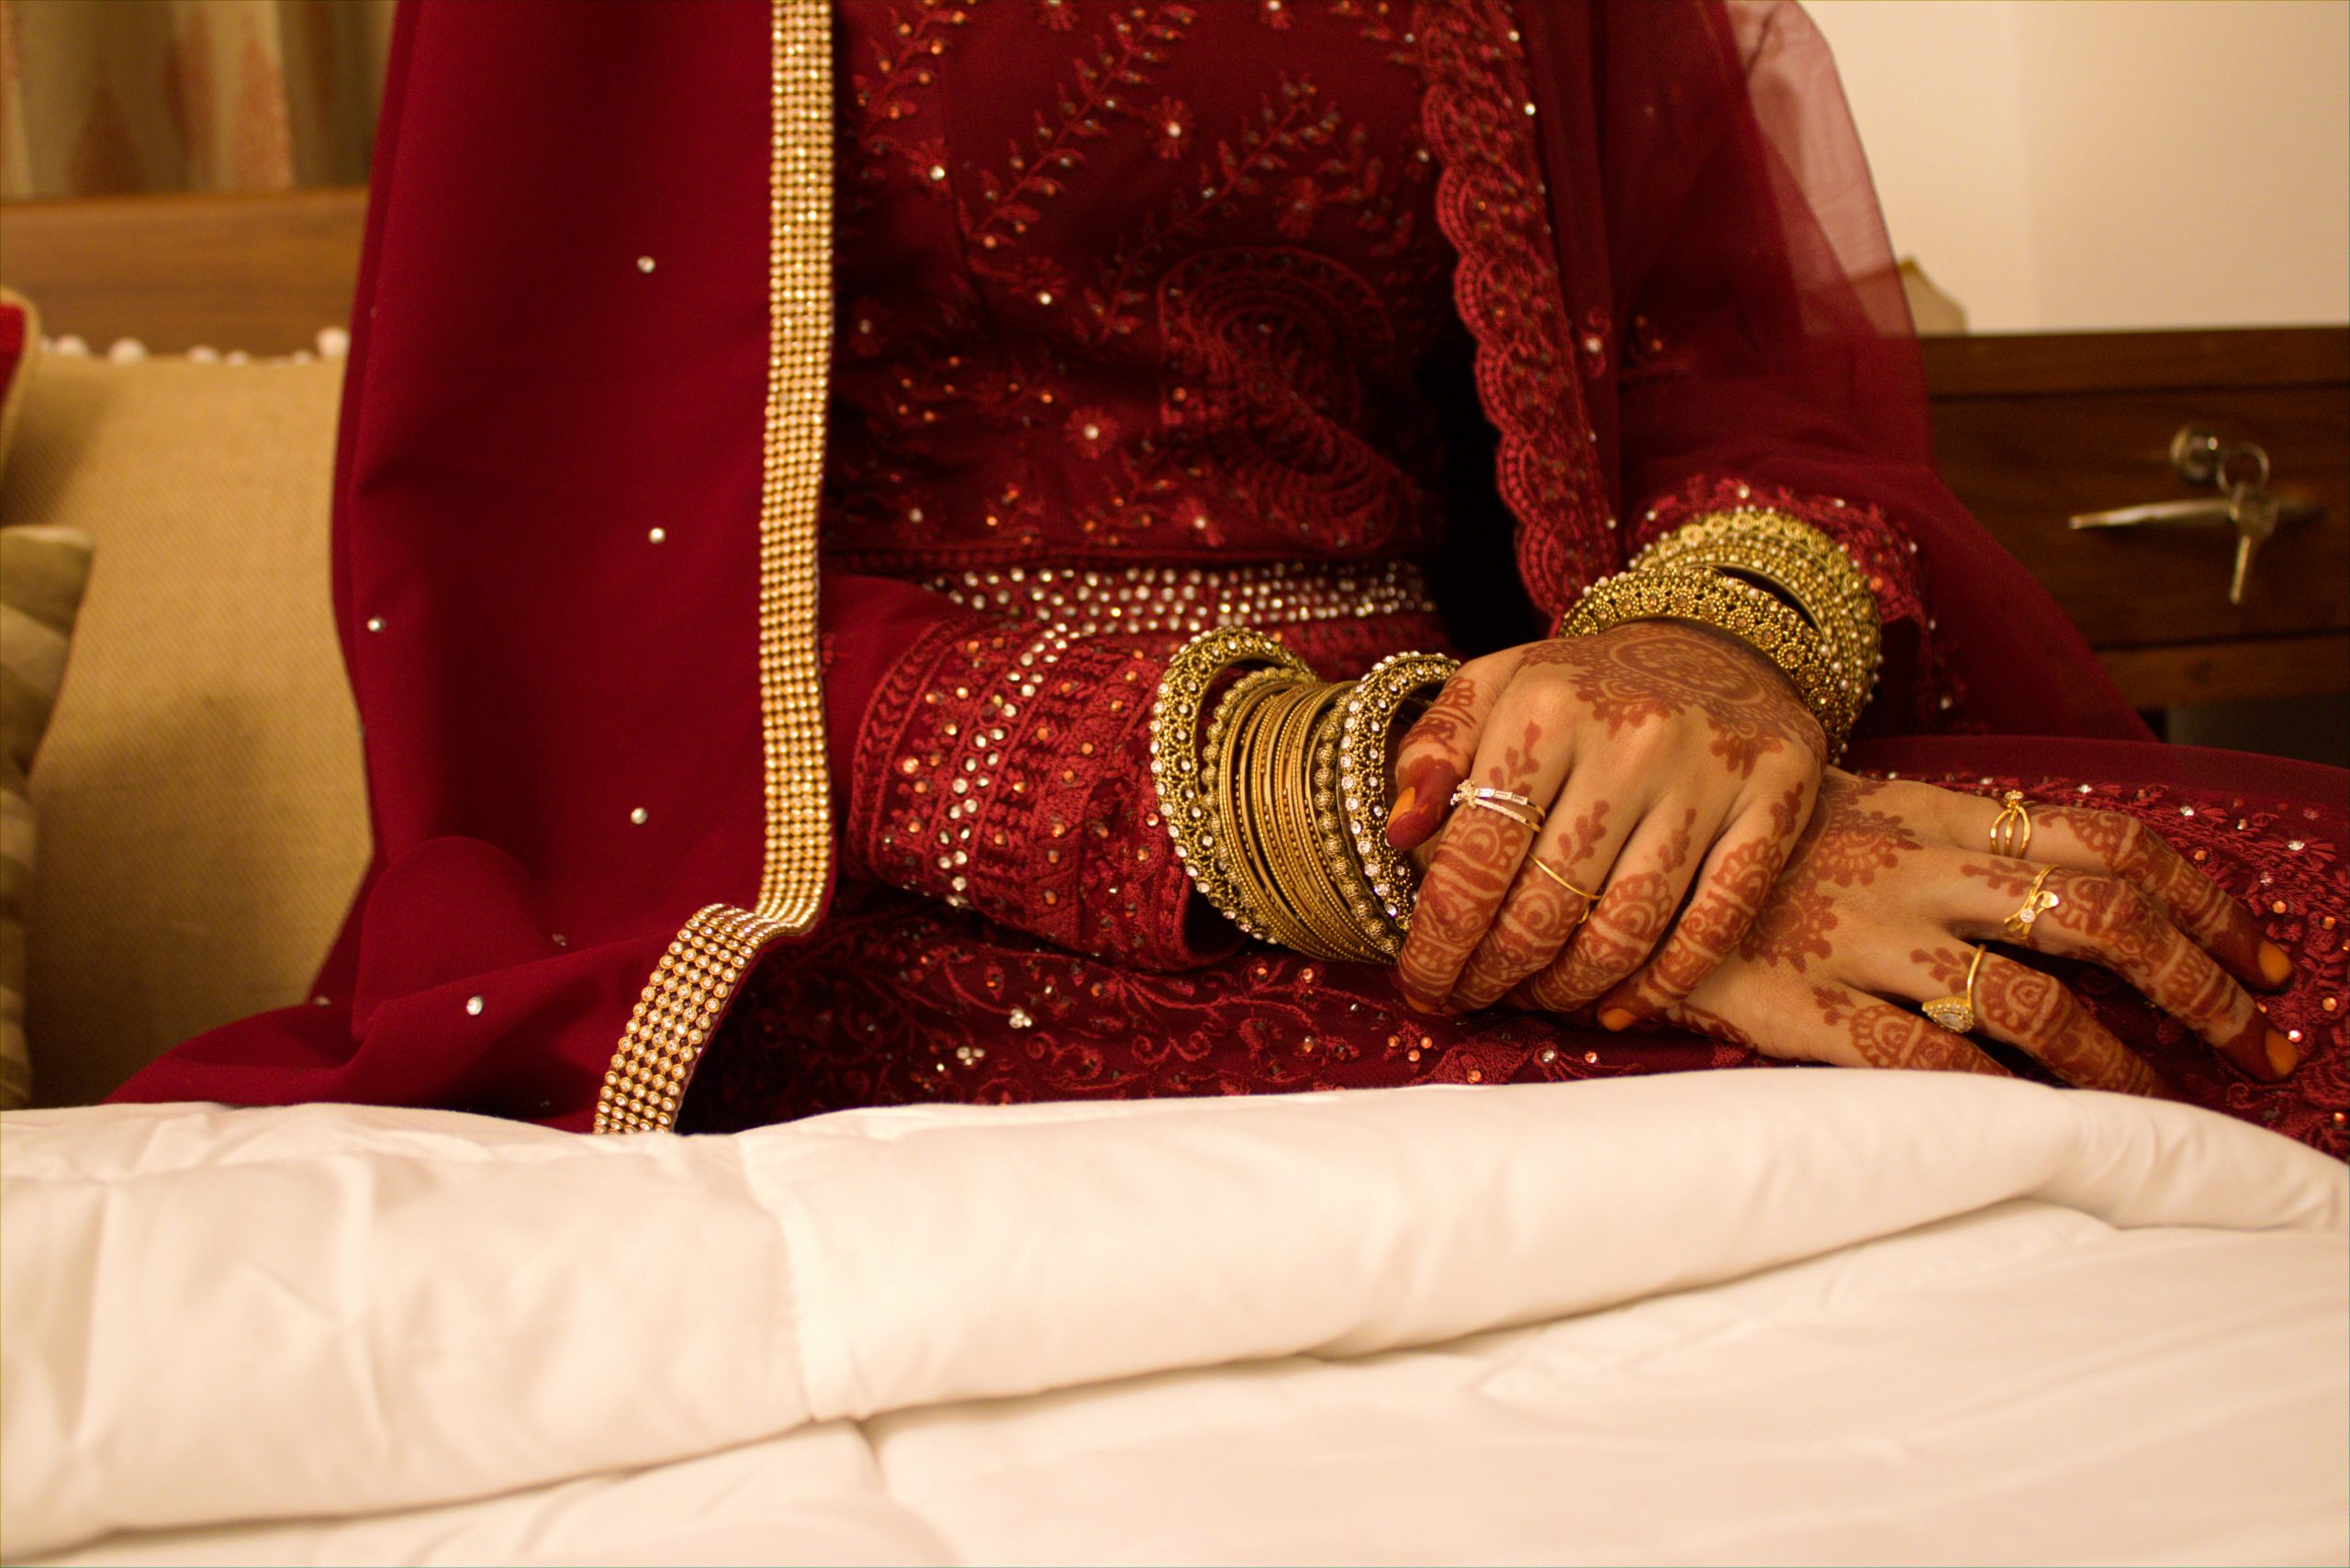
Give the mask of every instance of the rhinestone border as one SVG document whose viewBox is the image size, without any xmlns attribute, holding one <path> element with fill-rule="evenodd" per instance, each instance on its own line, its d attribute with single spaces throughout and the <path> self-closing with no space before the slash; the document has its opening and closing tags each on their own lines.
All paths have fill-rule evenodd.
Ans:
<svg viewBox="0 0 2350 1568">
<path fill-rule="evenodd" d="M 769 942 L 811 929 L 821 914 L 830 871 L 832 825 L 817 633 L 817 508 L 822 469 L 832 298 L 832 69 L 830 6 L 826 0 L 770 0 L 769 340 L 761 495 L 758 658 L 765 790 L 765 834 L 760 889 L 754 910 L 713 903 L 699 910 L 672 941 L 642 992 L 603 1080 L 592 1127 L 598 1134 L 671 1129 L 702 1050 L 742 979 Z"/>
</svg>

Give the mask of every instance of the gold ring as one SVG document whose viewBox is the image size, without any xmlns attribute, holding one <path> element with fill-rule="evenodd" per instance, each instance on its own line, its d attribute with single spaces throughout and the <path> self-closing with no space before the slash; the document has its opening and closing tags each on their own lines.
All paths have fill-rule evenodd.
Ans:
<svg viewBox="0 0 2350 1568">
<path fill-rule="evenodd" d="M 1528 855 L 1528 863 L 1536 869 L 1583 902 L 1575 924 L 1578 927 L 1589 918 L 1598 901 L 1598 895 L 1582 889 L 1536 857 Z"/>
<path fill-rule="evenodd" d="M 2019 945 L 2028 945 L 2031 928 L 2041 914 L 2059 906 L 2061 902 L 2059 895 L 2044 890 L 2044 884 L 2058 868 L 2050 865 L 2042 868 L 2032 882 L 2022 903 L 2003 924 L 2003 935 L 2008 941 Z"/>
<path fill-rule="evenodd" d="M 1922 1004 L 1924 1013 L 1931 1021 L 1944 1028 L 1962 1035 L 1972 1033 L 1976 1026 L 1977 1015 L 1975 1000 L 1977 975 L 1987 951 L 1982 945 L 1975 945 L 1973 958 L 1968 966 L 1962 993 L 1929 1000 Z"/>
<path fill-rule="evenodd" d="M 2025 858 L 2031 842 L 2033 825 L 2024 797 L 2020 791 L 2009 790 L 2002 796 L 2002 809 L 1989 828 L 1989 847 L 1994 855 L 2015 858 Z"/>
<path fill-rule="evenodd" d="M 1453 804 L 1477 807 L 1496 812 L 1533 831 L 1539 832 L 1547 813 L 1530 799 L 1516 792 L 1462 782 L 1450 797 Z"/>
</svg>

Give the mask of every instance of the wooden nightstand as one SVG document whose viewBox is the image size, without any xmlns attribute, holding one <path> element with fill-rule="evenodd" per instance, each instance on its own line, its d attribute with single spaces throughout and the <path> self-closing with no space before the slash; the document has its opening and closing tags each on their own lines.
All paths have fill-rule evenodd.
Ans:
<svg viewBox="0 0 2350 1568">
<path fill-rule="evenodd" d="M 1990 531 L 2045 584 L 2082 630 L 2132 702 L 2143 709 L 2350 693 L 2350 328 L 1930 338 L 1924 342 L 1937 459 L 1946 481 Z M 2261 445 L 2273 459 L 2275 493 L 2322 505 L 2321 516 L 2283 525 L 2256 554 L 2241 606 L 2227 599 L 2235 534 L 2228 527 L 2074 531 L 2072 515 L 2203 494 L 2172 469 L 2172 437 L 2188 425 Z"/>
</svg>

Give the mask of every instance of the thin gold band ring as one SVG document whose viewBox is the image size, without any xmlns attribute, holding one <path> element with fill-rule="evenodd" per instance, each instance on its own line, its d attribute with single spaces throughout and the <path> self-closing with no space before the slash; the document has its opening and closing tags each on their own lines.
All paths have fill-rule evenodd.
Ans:
<svg viewBox="0 0 2350 1568">
<path fill-rule="evenodd" d="M 1529 857 L 1528 863 L 1537 870 L 1548 877 L 1567 891 L 1584 901 L 1587 906 L 1596 902 L 1599 895 L 1578 887 L 1561 873 L 1547 865 L 1538 857 Z"/>
</svg>

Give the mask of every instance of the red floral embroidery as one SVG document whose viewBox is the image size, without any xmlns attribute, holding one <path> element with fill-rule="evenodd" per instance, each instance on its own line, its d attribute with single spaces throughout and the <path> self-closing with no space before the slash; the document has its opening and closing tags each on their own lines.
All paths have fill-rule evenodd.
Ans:
<svg viewBox="0 0 2350 1568">
<path fill-rule="evenodd" d="M 1433 215 L 1435 169 L 1418 133 L 1419 78 L 1384 1 L 1299 12 L 1291 28 L 1268 36 L 1241 7 L 1169 4 L 1097 9 L 1071 1 L 1035 20 L 1071 37 L 1070 52 L 1000 46 L 1008 19 L 982 7 L 898 8 L 847 0 L 841 11 L 856 96 L 845 109 L 841 185 L 861 194 L 837 252 L 845 300 L 826 480 L 825 543 L 835 560 L 861 570 L 910 573 L 990 562 L 1192 558 L 1212 548 L 1267 558 L 1424 550 L 1436 536 L 1434 418 L 1415 375 L 1428 346 L 1451 327 L 1440 283 L 1450 259 Z M 954 136 L 939 85 L 985 57 L 990 73 L 972 90 L 1024 128 L 1008 145 Z M 1271 92 L 1167 91 L 1181 63 L 1242 50 Z M 1354 119 L 1316 84 L 1326 70 L 1347 82 Z"/>
<path fill-rule="evenodd" d="M 1456 308 L 1477 340 L 1478 385 L 1483 407 L 1501 434 L 1496 475 L 1502 497 L 1520 524 L 1517 547 L 1521 575 L 1539 609 L 1553 617 L 1594 580 L 1619 565 L 1607 492 L 1576 379 L 1561 373 L 1575 363 L 1537 156 L 1527 121 L 1534 102 L 1506 8 L 1499 0 L 1421 1 L 1414 17 L 1427 83 L 1423 109 L 1424 130 L 1441 164 L 1437 218 L 1460 255 L 1454 286 Z"/>
</svg>

